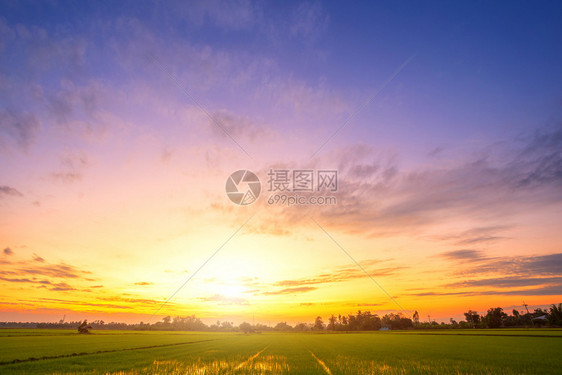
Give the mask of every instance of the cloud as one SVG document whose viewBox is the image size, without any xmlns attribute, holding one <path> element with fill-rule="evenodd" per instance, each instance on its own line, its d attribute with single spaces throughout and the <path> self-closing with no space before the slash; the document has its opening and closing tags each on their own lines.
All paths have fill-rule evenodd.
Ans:
<svg viewBox="0 0 562 375">
<path fill-rule="evenodd" d="M 442 154 L 445 150 L 445 148 L 440 146 L 441 147 L 436 147 L 429 151 L 427 155 L 431 157 L 437 157 Z"/>
<path fill-rule="evenodd" d="M 26 149 L 35 139 L 40 127 L 40 124 L 38 118 L 34 113 L 21 111 L 13 109 L 4 110 L 0 110 L 0 141 L 3 135 L 5 139 L 11 139 L 21 148 Z"/>
<path fill-rule="evenodd" d="M 69 184 L 79 181 L 82 179 L 82 174 L 78 172 L 53 172 L 52 174 L 51 172 L 51 177 L 55 180 L 61 181 L 61 182 Z"/>
<path fill-rule="evenodd" d="M 67 131 L 78 130 L 85 133 L 103 129 L 103 124 L 100 112 L 107 95 L 104 86 L 94 80 L 86 84 L 80 85 L 74 81 L 63 79 L 59 91 L 47 94 L 45 100 L 47 101 L 49 113 L 53 121 Z"/>
<path fill-rule="evenodd" d="M 562 284 L 557 284 L 559 285 L 555 285 L 538 288 L 501 291 L 487 291 L 479 294 L 488 295 L 500 295 L 523 296 L 558 296 L 562 295 Z"/>
<path fill-rule="evenodd" d="M 3 250 L 3 254 L 7 255 L 9 256 L 14 254 L 13 250 L 12 250 L 8 247 L 7 247 Z"/>
<path fill-rule="evenodd" d="M 173 8 L 179 15 L 188 19 L 191 23 L 201 27 L 207 23 L 226 30 L 239 30 L 248 29 L 255 25 L 256 21 L 259 16 L 259 10 L 254 2 L 247 0 L 237 0 L 233 1 L 217 0 L 201 0 L 197 1 L 193 1 L 188 4 L 181 2 L 177 2 L 173 3 Z M 166 6 L 171 5 L 168 2 Z"/>
<path fill-rule="evenodd" d="M 0 277 L 0 280 L 16 283 L 33 283 L 34 281 L 30 280 L 32 279 L 22 278 L 10 278 Z"/>
<path fill-rule="evenodd" d="M 0 270 L 0 275 L 9 276 L 31 276 L 36 277 L 40 276 L 65 279 L 78 279 L 89 280 L 88 276 L 92 274 L 90 271 L 83 270 L 73 266 L 64 263 L 54 264 L 49 264 L 41 257 L 35 254 L 34 254 L 33 258 L 29 260 L 4 263 L 7 265 Z"/>
<path fill-rule="evenodd" d="M 56 172 L 51 173 L 51 178 L 61 182 L 70 184 L 81 180 L 83 175 L 82 174 L 83 169 L 87 167 L 89 163 L 86 155 L 82 153 L 72 153 L 62 156 L 60 163 L 64 170 Z"/>
<path fill-rule="evenodd" d="M 157 304 L 160 304 L 164 301 L 160 300 L 157 300 L 145 298 L 131 298 L 119 296 L 112 296 L 108 297 L 98 297 L 97 300 L 107 301 L 118 302 L 129 303 L 135 305 L 141 305 L 149 307 L 152 307 Z M 172 303 L 171 300 L 168 304 Z"/>
<path fill-rule="evenodd" d="M 31 302 L 35 305 L 43 305 L 46 303 L 52 303 L 57 304 L 68 305 L 76 307 L 86 307 L 101 308 L 105 309 L 110 308 L 124 310 L 122 309 L 129 310 L 139 307 L 134 304 L 133 305 L 104 303 L 88 302 L 77 300 L 64 299 L 56 298 L 50 298 L 42 297 L 36 299 L 24 300 L 24 302 Z M 160 301 L 151 300 L 151 304 L 152 306 Z"/>
<path fill-rule="evenodd" d="M 513 163 L 512 168 L 516 168 L 523 171 L 521 177 L 518 181 L 518 185 L 523 187 L 538 186 L 546 184 L 554 184 L 558 185 L 562 184 L 562 155 L 560 151 L 562 148 L 562 125 L 559 125 L 553 129 L 545 130 L 537 130 L 528 145 Z"/>
<path fill-rule="evenodd" d="M 544 296 L 551 295 L 562 295 L 562 253 L 556 253 L 544 255 L 483 258 L 477 251 L 476 255 L 470 251 L 466 253 L 454 252 L 441 254 L 446 258 L 457 263 L 459 268 L 450 276 L 462 278 L 471 277 L 470 279 L 458 280 L 436 288 L 445 290 L 439 293 L 433 290 L 416 292 L 408 295 L 421 297 L 432 296 L 467 296 L 490 295 Z M 474 261 L 478 261 L 477 265 L 473 265 Z M 462 288 L 471 290 L 457 290 Z M 467 267 L 462 267 L 463 263 Z"/>
<path fill-rule="evenodd" d="M 305 287 L 301 287 L 285 288 L 280 290 L 274 291 L 270 291 L 262 293 L 262 294 L 267 295 L 279 295 L 296 294 L 309 292 L 318 289 L 317 287 L 311 287 L 303 286 Z"/>
<path fill-rule="evenodd" d="M 222 110 L 213 113 L 213 118 L 215 122 L 209 120 L 209 126 L 211 126 L 213 132 L 218 136 L 226 136 L 225 131 L 237 141 L 243 137 L 252 142 L 258 140 L 262 140 L 273 137 L 273 131 L 268 126 L 260 126 L 252 122 L 249 118 L 236 115 L 234 113 Z"/>
<path fill-rule="evenodd" d="M 522 287 L 542 285 L 548 285 L 555 284 L 562 285 L 562 276 L 550 277 L 542 277 L 538 278 L 534 277 L 528 277 L 513 276 L 509 277 L 491 278 L 475 280 L 466 280 L 445 285 L 448 287 L 496 287 L 503 288 Z"/>
<path fill-rule="evenodd" d="M 0 143 L 9 145 L 12 143 L 25 150 L 32 145 L 41 133 L 41 127 L 49 128 L 53 123 L 68 123 L 73 120 L 72 116 L 82 116 L 83 123 L 88 123 L 89 118 L 85 115 L 94 113 L 91 81 L 85 87 L 76 88 L 72 92 L 67 89 L 72 86 L 71 82 L 79 82 L 83 77 L 85 61 L 86 42 L 75 34 L 52 35 L 47 30 L 35 25 L 30 27 L 23 24 L 12 25 L 2 22 L 2 33 L 10 35 L 0 47 L 0 57 L 13 56 L 15 63 L 2 65 L 0 73 L 2 84 L 0 91 L 0 97 L 5 109 L 0 110 Z M 62 88 L 57 89 L 58 82 Z"/>
<path fill-rule="evenodd" d="M 53 288 L 48 288 L 53 291 L 64 291 L 77 290 L 66 283 L 62 282 L 61 283 L 53 284 Z"/>
<path fill-rule="evenodd" d="M 64 291 L 77 290 L 65 282 L 53 283 L 50 281 L 45 279 L 41 280 L 25 278 L 12 278 L 0 277 L 0 280 L 7 282 L 14 283 L 19 283 L 38 284 L 38 286 L 42 288 L 46 288 L 52 291 Z"/>
<path fill-rule="evenodd" d="M 0 198 L 2 198 L 4 196 L 23 197 L 23 194 L 14 188 L 9 186 L 7 186 L 3 185 L 5 186 L 0 186 Z"/>
<path fill-rule="evenodd" d="M 521 146 L 509 149 L 501 149 L 496 145 L 489 145 L 479 152 L 445 165 L 436 163 L 411 170 L 400 168 L 396 158 L 383 154 L 366 145 L 358 144 L 338 149 L 324 155 L 317 161 L 327 165 L 333 160 L 338 161 L 338 180 L 337 205 L 316 207 L 315 212 L 329 224 L 328 229 L 356 233 L 368 233 L 372 236 L 404 235 L 430 229 L 441 224 L 450 222 L 451 218 L 470 218 L 486 225 L 452 235 L 437 235 L 434 239 L 449 241 L 462 246 L 494 243 L 509 238 L 501 234 L 514 226 L 505 223 L 505 218 L 526 211 L 532 211 L 559 204 L 562 199 L 562 164 L 560 159 L 562 124 L 554 128 L 546 129 L 535 135 L 528 135 L 520 140 Z M 285 221 L 290 222 L 293 217 L 287 216 Z"/>
<path fill-rule="evenodd" d="M 84 278 L 84 275 L 91 274 L 91 272 L 79 269 L 75 267 L 63 263 L 59 263 L 61 264 L 38 266 L 30 266 L 18 268 L 17 272 L 20 274 L 34 275 L 38 275 L 54 277 L 59 278 Z M 1 274 L 6 271 L 0 271 L 0 275 Z"/>
<path fill-rule="evenodd" d="M 491 242 L 499 240 L 504 239 L 504 237 L 494 236 L 480 236 L 482 237 L 477 237 L 459 241 L 457 244 L 462 245 L 469 245 L 477 243 L 487 242 Z"/>
<path fill-rule="evenodd" d="M 452 242 L 457 245 L 468 245 L 494 242 L 508 238 L 498 234 L 510 228 L 510 225 L 492 225 L 490 226 L 478 227 L 457 233 L 435 236 L 433 237 L 439 240 Z"/>
<path fill-rule="evenodd" d="M 134 285 L 141 286 L 145 286 L 152 285 L 155 283 L 151 282 L 135 282 Z"/>
<path fill-rule="evenodd" d="M 458 272 L 464 275 L 498 273 L 505 275 L 519 275 L 527 277 L 547 276 L 562 275 L 562 253 L 552 253 L 554 254 L 531 256 L 497 257 L 473 267 L 469 267 Z"/>
<path fill-rule="evenodd" d="M 450 292 L 429 292 L 411 293 L 406 295 L 419 297 L 440 296 L 481 296 L 485 295 L 488 296 L 492 295 L 519 296 L 558 296 L 562 295 L 562 284 L 558 284 L 556 285 L 548 286 L 539 288 L 529 289 L 505 290 L 496 290 L 474 291 Z"/>
<path fill-rule="evenodd" d="M 289 279 L 276 282 L 272 285 L 277 286 L 305 286 L 321 284 L 325 284 L 343 282 L 369 277 L 358 267 L 354 264 L 350 264 L 342 267 L 337 268 L 328 272 L 318 274 L 315 276 L 310 278 L 294 279 Z M 387 261 L 388 260 L 381 260 L 373 259 L 360 262 L 361 266 L 368 272 L 371 277 L 377 277 L 390 276 L 395 274 L 400 270 L 407 268 L 403 266 L 396 266 L 377 268 L 370 267 L 372 265 Z"/>
<path fill-rule="evenodd" d="M 314 41 L 320 37 L 328 27 L 330 20 L 329 16 L 319 1 L 313 2 L 304 2 L 299 4 L 295 9 L 292 16 L 292 24 L 290 28 L 291 35 L 296 36 L 303 37 L 310 41 Z"/>
<path fill-rule="evenodd" d="M 214 296 L 200 298 L 202 301 L 207 302 L 216 302 L 222 305 L 249 305 L 249 303 L 246 299 L 239 297 L 225 296 L 218 294 L 212 295 Z"/>
<path fill-rule="evenodd" d="M 486 258 L 483 257 L 480 251 L 476 250 L 465 249 L 463 250 L 457 250 L 446 252 L 439 255 L 449 260 L 462 261 L 478 261 Z"/>
</svg>

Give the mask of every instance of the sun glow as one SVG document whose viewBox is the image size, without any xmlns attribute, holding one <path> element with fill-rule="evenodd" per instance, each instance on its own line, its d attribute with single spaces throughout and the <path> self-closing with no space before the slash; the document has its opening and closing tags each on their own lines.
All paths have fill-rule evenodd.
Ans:
<svg viewBox="0 0 562 375">
<path fill-rule="evenodd" d="M 233 284 L 227 284 L 225 285 L 221 285 L 217 287 L 217 293 L 226 297 L 235 298 L 239 298 L 243 297 L 246 291 L 247 290 L 243 287 L 239 285 Z"/>
</svg>

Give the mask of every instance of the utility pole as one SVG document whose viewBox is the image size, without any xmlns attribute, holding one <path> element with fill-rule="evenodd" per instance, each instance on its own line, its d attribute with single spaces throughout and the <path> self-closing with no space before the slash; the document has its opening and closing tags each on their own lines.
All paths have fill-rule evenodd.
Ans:
<svg viewBox="0 0 562 375">
<path fill-rule="evenodd" d="M 528 308 L 528 304 L 525 303 L 525 301 L 523 301 L 523 306 L 526 308 L 527 314 L 530 314 Z"/>
<path fill-rule="evenodd" d="M 532 319 L 528 309 L 528 304 L 525 303 L 525 301 L 523 301 L 523 305 L 525 308 L 527 312 L 527 314 L 530 320 L 533 327 L 534 327 L 534 323 L 533 319 Z"/>
</svg>

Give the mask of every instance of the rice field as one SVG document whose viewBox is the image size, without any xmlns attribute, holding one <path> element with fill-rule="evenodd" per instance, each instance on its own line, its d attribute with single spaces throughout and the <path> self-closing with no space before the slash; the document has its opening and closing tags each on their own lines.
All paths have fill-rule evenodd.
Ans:
<svg viewBox="0 0 562 375">
<path fill-rule="evenodd" d="M 481 330 L 417 331 L 353 333 L 267 333 L 246 335 L 241 333 L 98 331 L 91 335 L 78 335 L 74 331 L 54 330 L 7 330 L 0 330 L 0 374 L 9 374 L 258 374 L 559 374 L 562 370 L 562 330 Z"/>
</svg>

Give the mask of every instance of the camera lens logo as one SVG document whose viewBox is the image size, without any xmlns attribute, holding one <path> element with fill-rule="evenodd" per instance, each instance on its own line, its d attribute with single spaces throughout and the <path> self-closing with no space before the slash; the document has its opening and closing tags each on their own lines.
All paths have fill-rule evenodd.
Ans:
<svg viewBox="0 0 562 375">
<path fill-rule="evenodd" d="M 256 174 L 248 170 L 238 170 L 229 176 L 226 182 L 225 190 L 230 200 L 234 203 L 240 205 L 248 205 L 254 202 L 258 198 L 261 191 L 261 184 Z"/>
</svg>

